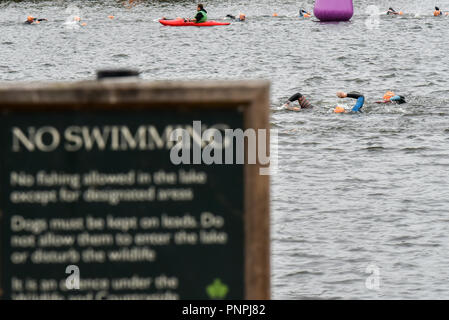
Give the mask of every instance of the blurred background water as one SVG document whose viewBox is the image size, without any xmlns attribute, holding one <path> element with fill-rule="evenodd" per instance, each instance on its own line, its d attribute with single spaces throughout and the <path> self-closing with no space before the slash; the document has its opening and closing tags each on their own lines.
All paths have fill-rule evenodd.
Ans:
<svg viewBox="0 0 449 320">
<path fill-rule="evenodd" d="M 449 298 L 449 125 L 448 40 L 449 17 L 433 17 L 434 6 L 449 10 L 449 2 L 421 1 L 354 1 L 355 15 L 349 23 L 327 24 L 297 18 L 299 7 L 313 11 L 313 1 L 248 0 L 203 1 L 211 19 L 222 19 L 228 14 L 246 13 L 248 21 L 224 27 L 204 28 L 173 28 L 161 26 L 157 21 L 161 17 L 192 17 L 196 11 L 196 1 L 143 1 L 128 9 L 121 1 L 55 1 L 0 2 L 0 81 L 72 81 L 94 78 L 97 69 L 126 67 L 141 70 L 143 79 L 267 79 L 271 81 L 272 128 L 278 130 L 279 170 L 272 177 L 272 297 L 276 299 L 402 299 Z M 355 101 L 336 99 L 336 90 L 363 92 L 367 100 L 362 114 L 352 115 L 333 114 L 330 110 L 338 104 L 350 107 Z M 279 108 L 287 98 L 299 90 L 317 107 L 311 111 L 291 112 Z M 408 103 L 401 105 L 377 105 L 372 102 L 380 99 L 387 89 L 407 97 Z M 380 290 L 370 290 L 365 283 L 370 274 L 366 272 L 369 265 L 380 272 Z M 27 15 L 50 20 L 38 25 L 23 25 Z M 405 13 L 402 17 L 381 15 L 390 6 Z M 73 23 L 73 16 L 80 16 L 85 26 Z"/>
</svg>

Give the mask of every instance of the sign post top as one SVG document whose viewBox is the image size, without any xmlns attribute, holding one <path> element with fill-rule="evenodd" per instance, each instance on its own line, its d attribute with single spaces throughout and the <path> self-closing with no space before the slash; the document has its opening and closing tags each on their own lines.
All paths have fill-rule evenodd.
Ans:
<svg viewBox="0 0 449 320">
<path fill-rule="evenodd" d="M 43 83 L 11 84 L 7 83 L 0 84 L 0 100 L 3 107 L 8 105 L 27 109 L 33 105 L 44 104 L 48 106 L 64 104 L 75 104 L 79 107 L 89 104 L 107 104 L 109 108 L 115 105 L 132 104 L 181 103 L 187 104 L 192 102 L 201 107 L 202 102 L 224 104 L 249 104 L 260 95 L 269 92 L 269 82 L 264 80 L 232 81 L 147 81 L 113 80 L 109 80 L 59 83 Z"/>
</svg>

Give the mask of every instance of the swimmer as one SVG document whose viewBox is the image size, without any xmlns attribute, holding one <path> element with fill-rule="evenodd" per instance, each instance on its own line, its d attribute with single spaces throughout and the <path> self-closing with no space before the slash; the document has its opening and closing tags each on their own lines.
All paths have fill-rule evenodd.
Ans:
<svg viewBox="0 0 449 320">
<path fill-rule="evenodd" d="M 302 94 L 298 92 L 290 97 L 287 102 L 282 107 L 292 111 L 299 111 L 302 109 L 310 109 L 314 107 L 310 104 L 310 103 Z M 290 105 L 293 102 L 297 100 L 299 104 L 299 106 L 295 107 Z"/>
<path fill-rule="evenodd" d="M 361 112 L 361 108 L 363 107 L 365 99 L 363 95 L 359 93 L 355 92 L 346 93 L 340 91 L 336 93 L 339 98 L 350 98 L 357 99 L 356 103 L 352 109 L 348 111 L 342 107 L 338 106 L 334 109 L 334 112 L 339 113 L 357 112 Z"/>
<path fill-rule="evenodd" d="M 402 11 L 398 12 L 396 11 L 391 7 L 390 7 L 387 12 L 386 14 L 389 15 L 401 15 L 403 14 Z"/>
<path fill-rule="evenodd" d="M 40 19 L 32 17 L 33 16 L 28 16 L 26 21 L 23 23 L 27 24 L 31 24 L 35 23 L 37 24 L 41 22 L 42 21 L 48 21 L 47 19 L 43 18 Z"/>
<path fill-rule="evenodd" d="M 401 104 L 406 103 L 405 97 L 400 95 L 396 95 L 395 93 L 391 91 L 387 91 L 384 95 L 382 101 L 377 101 L 374 103 L 385 103 L 383 104 L 392 103 Z"/>
<path fill-rule="evenodd" d="M 303 18 L 301 17 L 307 18 L 311 17 L 311 14 L 301 8 L 299 11 L 299 17 Z"/>
<path fill-rule="evenodd" d="M 447 16 L 448 14 L 449 16 L 449 12 L 443 12 L 443 11 L 438 8 L 440 7 L 435 6 L 434 16 L 443 16 L 443 14 Z"/>
<path fill-rule="evenodd" d="M 241 13 L 240 13 L 238 18 L 235 16 L 229 14 L 225 16 L 227 17 L 225 18 L 228 18 L 234 20 L 238 22 L 242 22 L 246 20 L 246 18 L 245 14 Z"/>
</svg>

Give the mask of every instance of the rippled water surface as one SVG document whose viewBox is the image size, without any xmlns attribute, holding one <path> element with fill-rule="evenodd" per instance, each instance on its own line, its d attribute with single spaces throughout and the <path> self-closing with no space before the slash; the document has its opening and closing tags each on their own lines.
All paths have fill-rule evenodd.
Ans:
<svg viewBox="0 0 449 320">
<path fill-rule="evenodd" d="M 195 9 L 195 1 L 146 1 L 128 10 L 118 1 L 48 1 L 0 2 L 0 81 L 42 80 L 51 81 L 93 79 L 98 68 L 129 67 L 139 69 L 144 79 L 269 79 L 272 84 L 272 127 L 279 131 L 279 169 L 272 179 L 272 297 L 278 299 L 449 298 L 449 81 L 448 41 L 449 17 L 432 17 L 434 1 L 355 1 L 355 15 L 349 23 L 325 24 L 295 17 L 301 2 L 289 1 L 210 1 L 205 3 L 211 19 L 219 19 L 228 14 L 246 13 L 248 22 L 213 28 L 173 28 L 161 26 L 156 20 L 161 17 L 193 16 Z M 340 101 L 334 96 L 337 90 L 364 92 L 367 102 L 361 115 L 334 115 L 331 110 L 337 103 L 349 107 L 353 101 Z M 313 111 L 295 113 L 279 109 L 281 105 L 292 93 L 302 91 L 316 107 Z M 388 89 L 407 97 L 408 104 L 387 106 L 373 104 Z M 370 264 L 380 269 L 380 290 L 369 290 L 365 285 Z M 382 12 L 391 5 L 406 13 L 400 17 L 369 15 L 368 6 L 376 4 Z M 48 18 L 49 22 L 30 26 L 22 24 L 27 15 Z M 68 23 L 77 14 L 86 25 L 82 27 Z M 314 1 L 303 1 L 303 6 L 312 11 Z"/>
</svg>

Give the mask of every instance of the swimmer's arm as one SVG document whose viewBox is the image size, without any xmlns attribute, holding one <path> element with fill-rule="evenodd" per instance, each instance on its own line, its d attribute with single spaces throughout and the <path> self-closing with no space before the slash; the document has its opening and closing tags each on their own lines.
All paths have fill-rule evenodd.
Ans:
<svg viewBox="0 0 449 320">
<path fill-rule="evenodd" d="M 351 111 L 356 112 L 360 111 L 364 104 L 364 97 L 363 95 L 356 92 L 344 93 L 346 92 L 337 92 L 337 96 L 341 98 L 350 98 L 357 99 L 357 101 Z"/>
<path fill-rule="evenodd" d="M 361 94 L 356 92 L 351 92 L 345 95 L 349 98 L 357 99 L 361 97 L 365 97 Z"/>
<path fill-rule="evenodd" d="M 295 101 L 302 97 L 302 94 L 298 93 L 295 93 L 295 94 L 291 96 L 283 106 L 283 107 L 288 109 L 290 110 L 294 110 L 295 107 L 291 107 L 290 104 Z M 295 111 L 297 111 L 296 109 L 300 110 L 300 107 L 296 107 Z"/>
<path fill-rule="evenodd" d="M 291 96 L 288 100 L 284 105 L 284 107 L 289 108 L 290 103 L 296 101 L 296 100 L 298 101 L 300 106 L 299 109 L 304 108 L 309 108 L 313 107 L 309 102 L 302 94 L 298 92 Z M 295 107 L 295 111 L 297 111 L 298 107 Z"/>
</svg>

